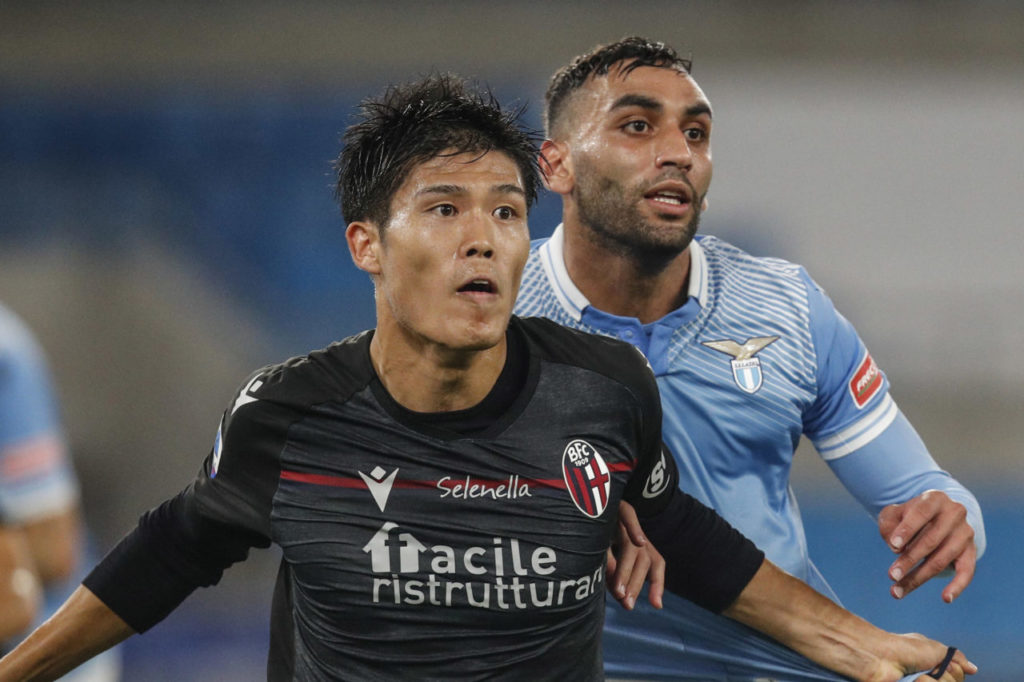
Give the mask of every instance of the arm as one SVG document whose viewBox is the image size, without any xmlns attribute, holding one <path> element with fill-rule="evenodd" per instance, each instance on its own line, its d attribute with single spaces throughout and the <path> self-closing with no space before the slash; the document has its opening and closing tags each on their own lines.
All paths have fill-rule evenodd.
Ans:
<svg viewBox="0 0 1024 682">
<path fill-rule="evenodd" d="M 20 527 L 39 578 L 45 584 L 66 580 L 71 577 L 76 563 L 80 546 L 80 537 L 78 509 L 77 504 L 39 519 L 24 522 Z"/>
<path fill-rule="evenodd" d="M 905 674 L 929 669 L 942 661 L 947 647 L 919 636 L 900 636 L 885 632 L 851 613 L 765 560 L 762 552 L 712 510 L 676 488 L 671 501 L 661 509 L 641 519 L 647 537 L 667 559 L 666 584 L 669 590 L 715 613 L 721 613 L 758 630 L 825 667 L 855 679 L 886 682 L 899 680 Z M 973 675 L 974 669 L 958 651 L 955 665 L 943 680 L 962 680 L 963 670 Z"/>
<path fill-rule="evenodd" d="M 41 599 L 40 588 L 31 564 L 22 534 L 18 530 L 0 525 L 0 642 L 24 631 L 30 626 Z"/>
<path fill-rule="evenodd" d="M 723 614 L 761 631 L 827 668 L 857 680 L 869 680 L 873 682 L 895 682 L 907 674 L 932 668 L 942 660 L 947 650 L 945 645 L 918 635 L 896 635 L 880 629 L 837 605 L 808 586 L 777 568 L 766 560 L 734 602 L 724 610 Z M 964 675 L 977 673 L 977 669 L 959 650 L 941 680 L 962 680 Z"/>
<path fill-rule="evenodd" d="M 217 583 L 225 568 L 245 557 L 251 544 L 263 542 L 243 529 L 211 521 L 199 513 L 191 486 L 177 496 L 145 514 L 137 527 L 120 542 L 85 579 L 83 583 L 54 615 L 0 662 L 0 682 L 11 680 L 51 680 L 133 634 L 144 632 L 164 618 L 198 587 Z"/>
<path fill-rule="evenodd" d="M 889 568 L 893 596 L 898 599 L 952 564 L 957 571 L 954 579 L 943 591 L 943 599 L 949 603 L 965 588 L 973 576 L 975 560 L 984 552 L 985 538 L 980 509 L 972 494 L 937 466 L 922 441 L 890 397 L 888 379 L 872 359 L 850 322 L 837 312 L 828 297 L 805 272 L 801 272 L 807 288 L 811 331 L 818 360 L 815 401 L 804 415 L 804 431 L 847 489 L 879 520 L 879 529 L 891 549 L 901 555 Z M 921 560 L 921 567 L 911 570 Z"/>
<path fill-rule="evenodd" d="M 42 682 L 56 679 L 83 662 L 122 641 L 134 633 L 128 625 L 85 587 L 81 585 L 58 611 L 14 650 L 0 661 L 0 682 Z"/>
<path fill-rule="evenodd" d="M 889 568 L 889 575 L 895 582 L 891 589 L 892 596 L 900 598 L 949 567 L 955 568 L 955 576 L 942 592 L 943 601 L 951 602 L 964 590 L 973 577 L 976 560 L 983 553 L 986 542 L 981 510 L 974 496 L 934 462 L 916 431 L 893 404 L 892 422 L 873 439 L 855 450 L 827 461 L 834 473 L 866 509 L 877 516 L 881 536 L 898 557 Z"/>
</svg>

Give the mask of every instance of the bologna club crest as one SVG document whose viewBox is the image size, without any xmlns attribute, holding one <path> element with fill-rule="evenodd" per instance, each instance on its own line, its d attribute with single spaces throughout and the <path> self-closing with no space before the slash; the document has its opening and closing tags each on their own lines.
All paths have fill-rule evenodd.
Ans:
<svg viewBox="0 0 1024 682">
<path fill-rule="evenodd" d="M 592 445 L 581 439 L 575 439 L 567 445 L 563 454 L 563 474 L 567 489 L 578 509 L 587 516 L 593 518 L 599 517 L 607 507 L 610 492 L 611 478 L 609 468 L 601 456 Z"/>
<path fill-rule="evenodd" d="M 751 338 L 742 344 L 728 339 L 704 342 L 701 344 L 732 357 L 731 366 L 734 379 L 738 387 L 748 393 L 754 393 L 759 390 L 763 382 L 763 375 L 760 359 L 754 356 L 779 338 L 778 336 L 768 336 Z"/>
</svg>

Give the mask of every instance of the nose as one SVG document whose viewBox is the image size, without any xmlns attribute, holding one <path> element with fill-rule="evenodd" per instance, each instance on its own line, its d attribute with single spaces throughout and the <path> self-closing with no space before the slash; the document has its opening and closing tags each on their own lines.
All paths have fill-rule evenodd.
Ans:
<svg viewBox="0 0 1024 682">
<path fill-rule="evenodd" d="M 492 234 L 492 227 L 487 219 L 474 212 L 467 217 L 462 243 L 460 249 L 460 256 L 467 258 L 481 257 L 489 259 L 494 257 L 494 242 Z"/>
<path fill-rule="evenodd" d="M 659 147 L 655 162 L 658 167 L 673 166 L 688 170 L 692 167 L 692 156 L 689 143 L 683 130 L 676 129 L 668 129 L 663 134 L 663 139 Z"/>
</svg>

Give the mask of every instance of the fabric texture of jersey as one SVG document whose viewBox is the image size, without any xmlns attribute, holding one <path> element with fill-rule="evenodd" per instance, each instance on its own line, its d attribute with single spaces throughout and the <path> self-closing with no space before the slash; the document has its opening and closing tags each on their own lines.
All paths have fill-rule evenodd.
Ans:
<svg viewBox="0 0 1024 682">
<path fill-rule="evenodd" d="M 68 455 L 48 367 L 41 348 L 23 322 L 6 308 L 0 305 L 0 523 L 24 524 L 63 512 L 77 503 L 79 498 L 78 484 Z M 119 655 L 108 651 L 64 678 L 69 682 L 111 682 L 119 676 Z M 71 577 L 59 584 L 47 585 L 44 596 L 44 604 L 33 626 L 39 625 L 57 609 L 78 584 L 90 558 L 84 555 Z"/>
<path fill-rule="evenodd" d="M 46 363 L 41 350 L 28 330 L 12 313 L 0 306 L 0 519 L 7 523 L 22 523 L 65 510 L 78 500 L 78 486 L 67 457 L 56 404 Z"/>
<path fill-rule="evenodd" d="M 86 585 L 137 630 L 144 631 L 169 612 L 194 586 L 216 583 L 224 566 L 243 558 L 249 546 L 279 545 L 284 553 L 273 605 L 268 678 L 272 680 L 495 679 L 602 679 L 600 634 L 604 615 L 604 557 L 616 523 L 618 500 L 628 499 L 642 518 L 656 518 L 680 500 L 672 458 L 663 456 L 657 388 L 643 357 L 627 344 L 570 330 L 547 320 L 511 320 L 509 335 L 519 334 L 528 350 L 526 384 L 492 426 L 465 436 L 441 428 L 412 428 L 372 371 L 369 332 L 257 373 L 246 382 L 223 417 L 212 452 L 192 487 L 145 516 L 133 536 L 145 539 L 150 525 L 168 528 L 158 543 L 123 541 L 86 580 Z M 762 554 L 709 510 L 686 497 L 729 532 L 699 541 L 718 562 L 704 584 L 712 587 L 722 565 L 745 554 L 748 571 L 726 593 L 730 603 L 760 565 Z M 155 590 L 169 582 L 180 582 L 183 589 Z M 181 536 L 188 548 L 184 554 L 173 551 Z M 700 602 L 702 587 L 690 596 Z M 209 562 L 211 551 L 224 555 Z"/>
<path fill-rule="evenodd" d="M 976 499 L 936 464 L 888 394 L 888 382 L 853 329 L 801 267 L 778 259 L 753 257 L 714 237 L 700 236 L 691 244 L 688 300 L 679 308 L 653 323 L 608 314 L 591 306 L 569 277 L 563 259 L 563 228 L 559 226 L 550 238 L 533 242 L 515 312 L 521 316 L 542 316 L 579 330 L 621 338 L 637 346 L 647 357 L 656 375 L 663 407 L 663 439 L 677 459 L 682 489 L 715 509 L 761 548 L 774 563 L 836 601 L 836 596 L 810 560 L 798 507 L 789 483 L 793 454 L 802 434 L 807 436 L 846 486 L 871 513 L 936 487 L 965 505 L 981 551 L 984 546 L 983 526 Z M 698 608 L 670 594 L 659 612 L 640 600 L 633 614 L 609 604 L 605 635 L 606 672 L 609 676 L 659 679 L 742 680 L 769 679 L 803 680 L 842 679 L 741 625 Z M 900 456 L 878 457 L 880 450 Z"/>
</svg>

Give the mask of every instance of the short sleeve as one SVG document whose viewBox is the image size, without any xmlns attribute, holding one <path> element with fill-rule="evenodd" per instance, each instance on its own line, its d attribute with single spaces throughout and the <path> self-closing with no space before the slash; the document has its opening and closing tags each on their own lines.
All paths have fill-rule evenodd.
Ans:
<svg viewBox="0 0 1024 682">
<path fill-rule="evenodd" d="M 811 330 L 817 361 L 815 399 L 804 415 L 804 432 L 817 445 L 872 413 L 888 399 L 889 381 L 876 363 L 851 323 L 838 312 L 822 288 L 801 269 L 801 274 L 807 287 Z"/>
<path fill-rule="evenodd" d="M 632 504 L 640 516 L 656 515 L 668 504 L 678 483 L 678 471 L 674 457 L 667 451 L 661 439 L 662 411 L 659 392 L 653 372 L 641 353 L 635 350 L 643 364 L 638 363 L 637 371 L 643 379 L 635 384 L 640 404 L 641 422 L 637 442 L 637 463 L 624 494 L 624 499 Z"/>
<path fill-rule="evenodd" d="M 0 514 L 9 522 L 22 523 L 63 511 L 78 500 L 78 485 L 68 456 L 49 370 L 41 349 L 24 326 L 9 314 L 0 309 Z"/>
</svg>

